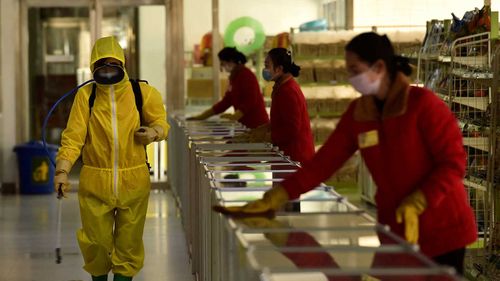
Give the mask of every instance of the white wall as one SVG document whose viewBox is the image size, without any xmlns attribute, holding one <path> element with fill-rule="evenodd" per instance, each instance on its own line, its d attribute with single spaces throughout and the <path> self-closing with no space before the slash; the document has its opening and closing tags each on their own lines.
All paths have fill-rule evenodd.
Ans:
<svg viewBox="0 0 500 281">
<path fill-rule="evenodd" d="M 354 26 L 362 26 L 411 25 L 424 27 L 426 22 L 431 19 L 451 19 L 451 11 L 461 18 L 466 11 L 471 10 L 475 7 L 481 8 L 485 0 L 469 0 L 465 1 L 447 0 L 436 1 L 432 0 L 354 0 Z M 224 31 L 231 20 L 243 16 L 250 16 L 255 18 L 263 24 L 267 35 L 273 35 L 280 32 L 289 31 L 290 27 L 296 27 L 302 23 L 316 19 L 321 16 L 321 4 L 329 0 L 220 0 L 220 30 Z M 194 44 L 199 44 L 202 35 L 211 30 L 211 0 L 184 0 L 185 40 L 185 50 L 192 50 Z M 493 0 L 491 10 L 500 11 L 500 1 Z"/>
<path fill-rule="evenodd" d="M 457 17 L 461 18 L 466 11 L 474 9 L 476 7 L 481 8 L 484 4 L 484 0 L 469 0 L 465 1 L 449 0 L 442 0 L 440 1 L 432 0 L 354 0 L 354 27 L 365 26 L 410 25 L 416 25 L 425 26 L 426 21 L 433 19 L 452 19 L 451 13 L 453 12 Z M 492 9 L 497 11 L 500 7 L 500 3 L 496 3 L 492 0 Z"/>
<path fill-rule="evenodd" d="M 148 81 L 150 85 L 154 86 L 162 95 L 164 103 L 166 103 L 166 66 L 165 64 L 166 56 L 165 41 L 166 15 L 165 6 L 139 6 L 139 13 L 139 68 L 140 78 Z"/>
<path fill-rule="evenodd" d="M 221 30 L 225 30 L 231 21 L 242 16 L 249 16 L 254 18 L 263 24 L 266 35 L 274 35 L 282 32 L 286 32 L 290 31 L 290 27 L 296 27 L 305 22 L 318 19 L 319 15 L 319 9 L 320 5 L 318 0 L 255 0 L 251 1 L 245 0 L 220 0 L 220 20 Z"/>
<path fill-rule="evenodd" d="M 219 5 L 220 29 L 222 33 L 232 20 L 244 16 L 249 16 L 254 18 L 263 24 L 266 35 L 274 35 L 283 32 L 288 32 L 291 27 L 296 27 L 305 22 L 317 19 L 319 16 L 320 7 L 318 0 L 255 0 L 251 1 L 245 0 L 220 0 Z M 211 31 L 212 26 L 211 13 L 211 0 L 184 0 L 185 41 L 185 50 L 192 50 L 194 44 L 199 44 L 204 33 Z"/>
<path fill-rule="evenodd" d="M 184 0 L 184 48 L 189 51 L 193 50 L 194 44 L 199 44 L 203 35 L 208 32 L 212 30 L 212 19 L 211 0 Z"/>
</svg>

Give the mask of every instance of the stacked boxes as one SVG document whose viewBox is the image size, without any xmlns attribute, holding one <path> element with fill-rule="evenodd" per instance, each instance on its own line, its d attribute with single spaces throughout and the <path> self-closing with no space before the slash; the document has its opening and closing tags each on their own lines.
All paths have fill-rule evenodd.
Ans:
<svg viewBox="0 0 500 281">
<path fill-rule="evenodd" d="M 323 118 L 315 118 L 311 120 L 311 127 L 313 132 L 314 142 L 318 145 L 323 144 L 334 130 L 340 119 L 336 118 L 327 119 Z"/>
<path fill-rule="evenodd" d="M 341 41 L 334 43 L 324 43 L 314 44 L 300 43 L 294 44 L 295 56 L 300 57 L 316 57 L 320 56 L 327 57 L 344 56 L 344 49 L 347 41 Z"/>
<path fill-rule="evenodd" d="M 341 41 L 336 43 L 304 44 L 294 44 L 294 57 L 296 58 L 296 62 L 301 68 L 301 72 L 299 79 L 301 83 L 343 83 L 347 82 L 344 58 L 345 41 Z"/>
<path fill-rule="evenodd" d="M 317 116 L 318 114 L 318 104 L 317 99 L 309 98 L 306 97 L 306 101 L 308 113 L 310 118 L 313 118 Z"/>
<path fill-rule="evenodd" d="M 354 99 L 348 98 L 342 98 L 338 99 L 332 98 L 328 98 L 324 99 L 320 99 L 316 101 L 317 107 L 317 116 L 325 118 L 331 118 L 340 116 L 344 113 L 348 106 L 352 101 Z"/>
<path fill-rule="evenodd" d="M 301 70 L 300 69 L 300 74 L 297 80 L 301 83 L 314 83 L 316 79 L 315 78 L 314 63 L 310 61 L 303 61 L 301 62 L 296 62 L 296 64 L 300 66 Z"/>
<path fill-rule="evenodd" d="M 324 61 L 320 60 L 318 60 L 314 62 L 315 78 L 316 83 L 317 82 L 324 83 L 331 83 L 336 80 L 335 79 L 335 71 L 333 67 L 333 61 L 329 60 Z"/>
<path fill-rule="evenodd" d="M 295 52 L 294 56 L 297 57 L 317 57 L 319 54 L 319 46 L 316 44 L 294 44 L 293 48 Z"/>
<path fill-rule="evenodd" d="M 321 59 L 306 61 L 298 61 L 295 63 L 301 67 L 300 74 L 298 78 L 299 82 L 303 84 L 306 83 L 315 83 L 344 84 L 348 83 L 348 78 L 347 71 L 345 67 L 345 61 L 340 59 L 331 59 L 327 60 Z"/>
<path fill-rule="evenodd" d="M 332 60 L 315 60 L 314 62 L 316 82 L 321 83 L 327 83 L 336 84 L 340 83 L 344 84 L 348 82 L 348 77 L 344 59 L 334 59 Z"/>
<path fill-rule="evenodd" d="M 332 62 L 335 75 L 335 81 L 337 81 L 337 83 L 348 83 L 348 73 L 346 67 L 345 60 L 343 60 L 337 59 Z"/>
<path fill-rule="evenodd" d="M 309 115 L 311 117 L 316 117 L 316 116 L 325 118 L 338 117 L 346 110 L 350 102 L 360 95 L 350 86 L 346 85 L 337 85 L 335 86 L 319 86 L 309 87 L 303 86 L 302 90 L 306 99 Z"/>
</svg>

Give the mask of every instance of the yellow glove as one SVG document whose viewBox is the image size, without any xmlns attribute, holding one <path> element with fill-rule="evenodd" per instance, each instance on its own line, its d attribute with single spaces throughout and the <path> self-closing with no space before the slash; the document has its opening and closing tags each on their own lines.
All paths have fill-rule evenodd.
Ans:
<svg viewBox="0 0 500 281">
<path fill-rule="evenodd" d="M 195 115 L 197 116 L 193 116 L 186 118 L 186 121 L 195 121 L 202 120 L 200 116 L 201 115 Z"/>
<path fill-rule="evenodd" d="M 193 116 L 185 119 L 187 120 L 185 121 L 192 121 L 203 120 L 207 119 L 212 116 L 216 114 L 215 113 L 212 108 L 210 108 L 208 109 L 202 113 L 198 115 Z"/>
<path fill-rule="evenodd" d="M 231 138 L 230 142 L 233 143 L 245 143 L 249 142 L 249 137 L 248 133 L 242 133 L 244 134 L 237 135 L 232 138 Z"/>
<path fill-rule="evenodd" d="M 62 196 L 66 197 L 66 191 L 67 193 L 70 189 L 70 184 L 68 178 L 68 176 L 72 166 L 70 161 L 62 159 L 62 160 L 57 161 L 55 174 L 54 179 L 54 188 L 55 192 L 59 194 L 59 188 L 61 188 L 61 190 Z"/>
<path fill-rule="evenodd" d="M 270 219 L 266 217 L 245 217 L 247 218 L 242 218 L 238 220 L 249 227 L 254 228 L 282 228 L 288 225 L 284 223 L 274 219 Z M 272 243 L 276 246 L 280 247 L 285 245 L 288 240 L 288 232 L 264 232 L 264 236 Z"/>
<path fill-rule="evenodd" d="M 229 207 L 215 206 L 212 208 L 216 211 L 229 216 L 239 217 L 258 216 L 271 216 L 286 203 L 290 200 L 287 191 L 280 185 L 276 186 L 266 192 L 265 191 L 263 198 L 249 203 L 243 206 L 233 207 Z"/>
<path fill-rule="evenodd" d="M 249 138 L 250 142 L 271 142 L 271 138 L 270 125 L 266 124 L 254 129 L 249 132 Z"/>
<path fill-rule="evenodd" d="M 361 277 L 361 281 L 381 281 L 381 279 L 379 279 L 367 274 L 363 274 Z"/>
<path fill-rule="evenodd" d="M 231 120 L 235 121 L 239 119 L 240 118 L 237 118 L 233 115 L 235 114 L 223 113 L 225 114 L 222 114 L 221 113 L 220 118 L 225 119 Z"/>
<path fill-rule="evenodd" d="M 162 131 L 161 127 L 156 126 L 151 128 L 149 127 L 141 126 L 140 128 L 135 131 L 134 135 L 137 141 L 143 145 L 147 145 L 155 141 L 159 140 L 161 133 L 162 135 Z"/>
<path fill-rule="evenodd" d="M 236 121 L 240 120 L 243 116 L 243 113 L 241 111 L 237 110 L 234 114 L 226 114 L 228 113 L 222 114 L 221 113 L 220 118 L 227 119 L 231 120 Z"/>
<path fill-rule="evenodd" d="M 404 219 L 405 229 L 405 237 L 407 241 L 413 244 L 418 244 L 419 228 L 419 215 L 422 214 L 427 207 L 427 204 L 425 196 L 420 190 L 417 190 L 411 194 L 404 199 L 396 211 L 396 219 L 397 223 L 402 223 Z"/>
</svg>

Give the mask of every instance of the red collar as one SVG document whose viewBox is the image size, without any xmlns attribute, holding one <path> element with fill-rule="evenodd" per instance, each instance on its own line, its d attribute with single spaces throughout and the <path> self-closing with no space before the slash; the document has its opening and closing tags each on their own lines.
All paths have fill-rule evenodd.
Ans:
<svg viewBox="0 0 500 281">
<path fill-rule="evenodd" d="M 278 89 L 280 87 L 287 82 L 293 78 L 293 76 L 289 73 L 285 73 L 287 74 L 284 74 L 276 80 L 273 87 L 273 91 L 272 93 L 274 96 L 274 94 Z"/>
<path fill-rule="evenodd" d="M 233 69 L 232 69 L 230 73 L 229 80 L 231 80 L 240 72 L 241 72 L 242 69 L 246 67 L 245 66 L 241 64 L 236 64 Z"/>
</svg>

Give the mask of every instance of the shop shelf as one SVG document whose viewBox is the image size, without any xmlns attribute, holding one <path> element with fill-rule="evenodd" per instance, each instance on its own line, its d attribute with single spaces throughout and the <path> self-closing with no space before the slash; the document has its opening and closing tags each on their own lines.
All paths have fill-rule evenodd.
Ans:
<svg viewBox="0 0 500 281">
<path fill-rule="evenodd" d="M 493 78 L 493 74 L 489 72 L 483 72 L 473 71 L 469 69 L 463 69 L 460 68 L 456 69 L 452 69 L 451 74 L 464 79 L 470 79 L 474 81 L 474 82 L 485 83 L 489 84 Z"/>
<path fill-rule="evenodd" d="M 479 183 L 466 179 L 463 180 L 464 185 L 471 188 L 478 189 L 478 190 L 486 192 L 487 188 L 487 187 Z"/>
<path fill-rule="evenodd" d="M 451 102 L 457 103 L 477 109 L 484 111 L 486 111 L 489 104 L 489 98 L 487 97 L 453 97 Z"/>
<path fill-rule="evenodd" d="M 488 60 L 488 56 L 484 55 L 480 56 L 474 56 L 454 57 L 450 60 L 454 63 L 469 67 L 478 68 L 482 68 L 489 67 Z"/>
<path fill-rule="evenodd" d="M 465 146 L 469 146 L 483 151 L 489 151 L 488 146 L 489 143 L 488 138 L 484 137 L 464 137 L 463 140 L 463 142 Z"/>
</svg>

